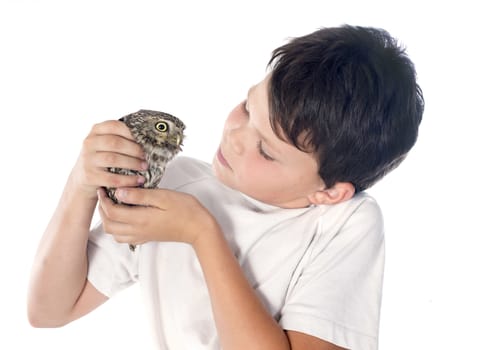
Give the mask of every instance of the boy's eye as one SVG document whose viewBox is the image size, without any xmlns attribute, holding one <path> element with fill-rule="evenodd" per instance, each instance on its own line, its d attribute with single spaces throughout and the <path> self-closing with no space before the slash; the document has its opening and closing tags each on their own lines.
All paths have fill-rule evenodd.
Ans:
<svg viewBox="0 0 502 350">
<path fill-rule="evenodd" d="M 257 147 L 259 152 L 261 156 L 267 160 L 272 161 L 275 159 L 273 158 L 266 153 L 263 149 L 262 145 L 262 141 L 260 139 L 257 143 Z"/>
</svg>

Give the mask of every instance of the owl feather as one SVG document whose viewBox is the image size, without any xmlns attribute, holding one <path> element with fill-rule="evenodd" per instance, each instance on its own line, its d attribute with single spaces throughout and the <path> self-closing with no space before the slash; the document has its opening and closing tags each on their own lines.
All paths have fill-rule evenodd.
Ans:
<svg viewBox="0 0 502 350">
<path fill-rule="evenodd" d="M 144 177 L 145 181 L 141 187 L 148 188 L 153 188 L 157 187 L 164 173 L 165 168 L 168 162 L 178 153 L 182 150 L 184 135 L 185 124 L 178 118 L 170 114 L 162 112 L 149 110 L 140 110 L 137 112 L 129 114 L 119 119 L 127 125 L 134 139 L 143 148 L 148 166 L 148 170 L 142 171 L 111 167 L 107 169 L 111 172 L 126 175 L 140 175 Z M 115 196 L 115 188 L 109 187 L 105 189 L 109 197 L 116 203 L 121 203 Z M 135 245 L 129 244 L 130 251 L 135 251 Z"/>
</svg>

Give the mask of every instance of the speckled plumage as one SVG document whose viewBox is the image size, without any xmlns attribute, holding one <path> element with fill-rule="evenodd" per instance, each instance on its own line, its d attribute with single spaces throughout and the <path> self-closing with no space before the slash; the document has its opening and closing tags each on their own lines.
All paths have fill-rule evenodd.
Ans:
<svg viewBox="0 0 502 350">
<path fill-rule="evenodd" d="M 167 164 L 181 149 L 182 143 L 185 136 L 184 133 L 185 125 L 181 120 L 174 116 L 163 112 L 148 110 L 139 110 L 139 111 L 125 116 L 119 119 L 128 126 L 136 142 L 142 146 L 146 156 L 146 160 L 149 166 L 146 171 L 138 171 L 120 168 L 109 168 L 110 172 L 127 175 L 138 174 L 144 176 L 145 182 L 142 187 L 147 188 L 152 188 L 157 187 L 162 177 Z M 116 203 L 120 203 L 115 196 L 115 188 L 106 188 L 107 195 Z M 130 249 L 134 252 L 135 246 L 130 244 Z"/>
</svg>

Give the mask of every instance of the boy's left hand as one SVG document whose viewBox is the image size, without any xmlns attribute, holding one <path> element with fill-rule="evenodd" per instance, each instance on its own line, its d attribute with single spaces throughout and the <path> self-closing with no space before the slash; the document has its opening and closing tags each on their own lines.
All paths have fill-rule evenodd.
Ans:
<svg viewBox="0 0 502 350">
<path fill-rule="evenodd" d="M 134 205 L 115 204 L 106 194 L 103 189 L 98 190 L 99 210 L 105 232 L 113 235 L 116 241 L 122 243 L 139 244 L 151 241 L 172 241 L 193 244 L 202 232 L 218 227 L 216 221 L 206 208 L 194 197 L 188 194 L 164 189 L 118 188 L 115 194 L 120 201 Z"/>
</svg>

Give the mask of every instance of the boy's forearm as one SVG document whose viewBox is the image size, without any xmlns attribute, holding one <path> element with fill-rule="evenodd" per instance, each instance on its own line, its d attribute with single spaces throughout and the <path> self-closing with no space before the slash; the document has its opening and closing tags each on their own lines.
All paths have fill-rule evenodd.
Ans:
<svg viewBox="0 0 502 350">
<path fill-rule="evenodd" d="M 86 251 L 89 229 L 96 202 L 96 200 L 81 195 L 69 182 L 66 186 L 55 212 L 45 231 L 41 241 L 34 261 L 28 297 L 28 314 L 30 321 L 34 326 L 45 327 L 51 327 L 60 326 L 68 322 L 68 317 L 86 282 L 87 268 L 87 256 Z"/>
<path fill-rule="evenodd" d="M 206 232 L 193 245 L 204 273 L 211 300 L 213 312 L 222 348 L 230 350 L 235 349 L 243 350 L 248 349 L 290 349 L 286 334 L 264 307 L 245 277 L 237 261 L 219 228 L 215 224 L 215 228 Z"/>
</svg>

